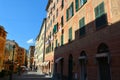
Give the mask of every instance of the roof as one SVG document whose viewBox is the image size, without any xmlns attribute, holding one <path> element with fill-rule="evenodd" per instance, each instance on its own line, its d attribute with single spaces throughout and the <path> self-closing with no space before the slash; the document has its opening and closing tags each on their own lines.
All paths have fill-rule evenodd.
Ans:
<svg viewBox="0 0 120 80">
<path fill-rule="evenodd" d="M 37 37 L 36 36 L 36 41 L 38 39 L 40 35 L 43 28 L 44 23 L 46 20 L 46 18 L 44 18 L 41 26 L 40 31 Z M 46 27 L 46 26 L 45 25 L 45 27 Z"/>
<path fill-rule="evenodd" d="M 4 29 L 4 27 L 0 25 L 0 28 Z"/>
<path fill-rule="evenodd" d="M 46 11 L 47 11 L 50 5 L 50 3 L 54 0 L 49 0 L 47 6 L 46 7 Z"/>
<path fill-rule="evenodd" d="M 4 27 L 0 25 L 1 30 L 2 28 L 6 33 L 8 32 L 6 32 Z"/>
</svg>

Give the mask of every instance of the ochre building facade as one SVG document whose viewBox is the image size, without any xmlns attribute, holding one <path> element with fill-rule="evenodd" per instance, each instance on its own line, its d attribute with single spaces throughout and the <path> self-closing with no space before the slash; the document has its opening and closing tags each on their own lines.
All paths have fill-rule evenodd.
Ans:
<svg viewBox="0 0 120 80">
<path fill-rule="evenodd" d="M 4 53 L 5 49 L 6 37 L 7 33 L 2 25 L 1 27 L 0 25 L 0 73 L 4 68 L 4 64 L 3 66 L 4 62 Z"/>
<path fill-rule="evenodd" d="M 120 4 L 119 0 L 96 0 L 98 1 L 92 0 L 49 0 L 47 7 L 47 20 L 46 37 L 50 43 L 48 45 L 46 50 L 49 57 L 46 59 L 52 59 L 51 56 L 53 56 L 54 66 L 54 73 L 59 79 L 64 80 L 75 80 L 73 79 L 80 80 L 120 80 L 120 76 L 119 75 L 120 71 L 119 67 L 120 67 L 119 63 L 120 59 L 120 36 L 120 31 L 119 33 L 120 25 Z"/>
</svg>

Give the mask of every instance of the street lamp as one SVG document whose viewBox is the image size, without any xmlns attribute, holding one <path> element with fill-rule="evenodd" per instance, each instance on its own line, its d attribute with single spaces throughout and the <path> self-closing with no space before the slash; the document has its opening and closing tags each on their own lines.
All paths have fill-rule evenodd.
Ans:
<svg viewBox="0 0 120 80">
<path fill-rule="evenodd" d="M 14 68 L 14 55 L 15 45 L 13 45 L 13 52 L 12 59 L 12 63 L 10 67 L 11 73 L 10 71 L 10 76 L 9 80 L 12 80 L 12 76 Z M 14 40 L 13 41 L 14 43 Z"/>
</svg>

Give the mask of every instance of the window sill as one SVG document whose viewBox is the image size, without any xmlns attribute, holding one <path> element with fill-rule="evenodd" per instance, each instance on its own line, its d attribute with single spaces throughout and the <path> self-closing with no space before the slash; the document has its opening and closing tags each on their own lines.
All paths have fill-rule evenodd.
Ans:
<svg viewBox="0 0 120 80">
<path fill-rule="evenodd" d="M 70 20 L 74 15 L 74 14 L 69 18 L 68 18 L 66 22 Z"/>
</svg>

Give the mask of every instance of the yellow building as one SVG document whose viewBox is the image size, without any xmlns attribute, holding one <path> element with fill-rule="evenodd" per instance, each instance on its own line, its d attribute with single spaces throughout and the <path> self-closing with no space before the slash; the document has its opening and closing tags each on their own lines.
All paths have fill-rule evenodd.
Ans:
<svg viewBox="0 0 120 80">
<path fill-rule="evenodd" d="M 47 22 L 46 33 L 46 37 L 49 42 L 49 43 L 46 47 L 46 53 L 45 60 L 52 60 L 52 53 L 54 56 L 54 62 L 55 66 L 54 67 L 55 77 L 57 77 L 61 80 L 120 80 L 120 75 L 119 77 L 120 70 L 119 66 L 120 68 L 119 61 L 120 61 L 119 57 L 120 49 L 119 50 L 120 42 L 120 31 L 119 33 L 120 27 L 120 1 L 118 0 L 49 0 L 48 3 L 46 10 L 47 10 Z"/>
<path fill-rule="evenodd" d="M 35 64 L 34 61 L 34 56 L 35 46 L 30 46 L 29 48 L 29 52 L 30 58 L 29 56 L 30 60 L 29 58 L 30 63 L 29 61 L 30 65 L 28 66 L 32 69 Z"/>
<path fill-rule="evenodd" d="M 45 62 L 44 63 L 45 59 L 45 33 L 46 23 L 46 19 L 45 17 L 42 23 L 40 31 L 36 39 L 35 46 L 35 52 L 34 57 L 36 65 L 34 66 L 38 66 L 38 70 L 42 71 L 43 67 L 43 65 Z"/>
<path fill-rule="evenodd" d="M 17 58 L 18 63 L 20 66 L 24 66 L 25 65 L 25 61 L 26 51 L 24 48 L 20 47 L 19 46 Z"/>
<path fill-rule="evenodd" d="M 5 31 L 3 26 L 0 26 L 0 73 L 2 71 L 3 67 L 4 54 L 5 47 L 6 37 L 7 32 Z"/>
<path fill-rule="evenodd" d="M 14 72 L 18 71 L 17 70 L 18 60 L 17 62 L 17 57 L 19 46 L 14 40 L 7 40 L 6 43 L 4 55 L 4 68 L 5 70 L 9 70 L 10 65 L 12 64 L 12 59 L 14 63 Z M 14 45 L 14 50 L 13 48 Z M 13 55 L 13 53 L 14 53 L 14 54 Z"/>
</svg>

